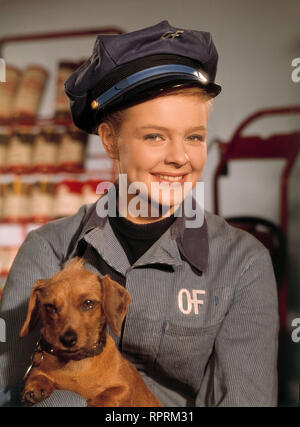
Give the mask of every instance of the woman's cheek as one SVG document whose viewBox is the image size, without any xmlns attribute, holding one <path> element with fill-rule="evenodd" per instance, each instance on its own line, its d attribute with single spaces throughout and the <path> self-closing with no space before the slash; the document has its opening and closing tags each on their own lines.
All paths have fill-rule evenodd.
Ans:
<svg viewBox="0 0 300 427">
<path fill-rule="evenodd" d="M 192 169 L 197 172 L 202 173 L 203 170 L 206 163 L 207 157 L 206 145 L 202 147 L 201 148 L 200 146 L 198 150 L 192 150 L 187 152 L 188 155 L 191 163 Z"/>
<path fill-rule="evenodd" d="M 133 162 L 140 171 L 148 171 L 155 167 L 161 160 L 163 160 L 157 151 L 158 150 L 148 149 L 144 149 L 146 148 L 138 150 L 137 150 L 134 157 Z"/>
</svg>

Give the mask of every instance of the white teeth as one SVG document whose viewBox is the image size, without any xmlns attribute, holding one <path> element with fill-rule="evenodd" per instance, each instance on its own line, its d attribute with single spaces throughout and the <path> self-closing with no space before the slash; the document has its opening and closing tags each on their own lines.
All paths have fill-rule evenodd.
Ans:
<svg viewBox="0 0 300 427">
<path fill-rule="evenodd" d="M 176 176 L 178 177 L 163 175 L 157 175 L 159 178 L 170 181 L 179 181 L 184 177 L 182 176 Z"/>
</svg>

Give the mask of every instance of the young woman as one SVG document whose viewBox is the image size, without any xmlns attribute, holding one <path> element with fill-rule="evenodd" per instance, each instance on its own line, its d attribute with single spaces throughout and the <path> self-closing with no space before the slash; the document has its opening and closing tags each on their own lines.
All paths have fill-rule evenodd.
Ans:
<svg viewBox="0 0 300 427">
<path fill-rule="evenodd" d="M 274 406 L 277 402 L 277 349 L 278 317 L 276 284 L 268 251 L 250 234 L 232 227 L 222 218 L 206 211 L 201 204 L 201 186 L 199 182 L 206 160 L 206 129 L 212 98 L 220 92 L 220 86 L 214 83 L 218 55 L 209 33 L 175 28 L 164 21 L 155 26 L 119 36 L 98 36 L 91 58 L 66 81 L 66 91 L 70 99 L 74 124 L 82 129 L 100 136 L 108 155 L 115 161 L 119 176 L 118 180 L 96 204 L 82 207 L 75 216 L 51 222 L 28 235 L 15 260 L 4 290 L 0 316 L 5 319 L 8 333 L 1 357 L 0 384 L 3 388 L 2 401 L 12 405 L 39 331 L 20 342 L 18 336 L 24 318 L 31 288 L 36 280 L 51 276 L 77 254 L 85 259 L 87 268 L 100 275 L 107 274 L 127 288 L 132 298 L 120 338 L 114 337 L 121 351 L 137 368 L 151 390 L 164 406 Z M 42 405 L 48 406 L 85 405 L 83 398 L 66 391 L 55 391 Z"/>
</svg>

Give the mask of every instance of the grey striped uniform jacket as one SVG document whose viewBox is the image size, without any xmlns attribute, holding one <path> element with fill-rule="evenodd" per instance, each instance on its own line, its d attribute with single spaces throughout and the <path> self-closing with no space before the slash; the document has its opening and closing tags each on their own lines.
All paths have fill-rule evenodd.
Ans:
<svg viewBox="0 0 300 427">
<path fill-rule="evenodd" d="M 0 343 L 0 405 L 17 405 L 21 382 L 39 333 L 38 327 L 27 337 L 20 340 L 18 335 L 25 317 L 30 291 L 36 280 L 49 277 L 61 269 L 62 265 L 76 255 L 85 257 L 87 268 L 101 276 L 108 272 L 113 279 L 126 286 L 132 298 L 125 320 L 121 339 L 114 338 L 121 351 L 137 368 L 147 384 L 163 405 L 172 407 L 195 406 L 277 406 L 277 377 L 278 313 L 277 290 L 269 252 L 261 243 L 248 233 L 232 227 L 222 218 L 204 210 L 204 224 L 198 228 L 187 228 L 184 216 L 178 218 L 147 252 L 131 266 L 106 217 L 99 217 L 95 205 L 83 205 L 75 216 L 56 220 L 30 232 L 17 254 L 4 289 L 1 305 L 0 317 L 5 320 L 7 331 L 6 343 Z M 85 406 L 85 401 L 79 396 L 68 391 L 56 391 L 39 406 Z"/>
</svg>

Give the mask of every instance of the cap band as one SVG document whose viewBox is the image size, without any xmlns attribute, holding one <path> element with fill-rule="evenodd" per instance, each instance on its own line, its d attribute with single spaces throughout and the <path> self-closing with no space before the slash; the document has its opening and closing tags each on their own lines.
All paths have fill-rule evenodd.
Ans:
<svg viewBox="0 0 300 427">
<path fill-rule="evenodd" d="M 116 96 L 119 96 L 121 92 L 125 91 L 140 82 L 145 80 L 145 79 L 160 75 L 177 74 L 185 74 L 190 76 L 194 80 L 198 80 L 204 85 L 209 83 L 206 77 L 198 70 L 194 68 L 185 65 L 175 64 L 167 64 L 153 67 L 139 71 L 125 78 L 119 82 L 99 96 L 93 101 L 91 105 L 94 110 L 102 107 L 110 101 Z"/>
</svg>

